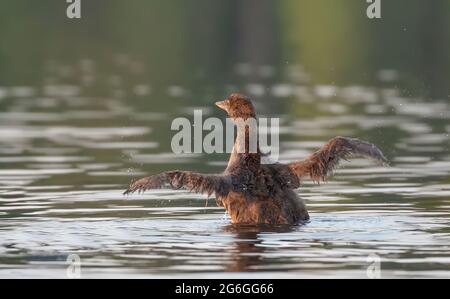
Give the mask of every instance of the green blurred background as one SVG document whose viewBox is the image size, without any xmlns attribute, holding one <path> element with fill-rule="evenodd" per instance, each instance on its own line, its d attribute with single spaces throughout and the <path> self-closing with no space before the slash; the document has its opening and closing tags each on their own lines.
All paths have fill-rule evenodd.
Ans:
<svg viewBox="0 0 450 299">
<path fill-rule="evenodd" d="M 223 95 L 223 87 L 229 84 L 283 82 L 293 79 L 287 75 L 287 67 L 301 65 L 308 74 L 308 82 L 312 84 L 363 85 L 379 85 L 376 74 L 381 69 L 393 69 L 400 73 L 399 87 L 405 92 L 431 98 L 448 98 L 450 77 L 450 26 L 449 22 L 450 0 L 382 0 L 382 19 L 369 19 L 366 15 L 367 2 L 362 0 L 333 1 L 329 0 L 283 0 L 279 1 L 261 0 L 198 0 L 194 1 L 178 0 L 82 0 L 82 19 L 67 19 L 65 12 L 68 4 L 62 0 L 2 0 L 0 4 L 0 85 L 42 85 L 51 61 L 71 65 L 82 59 L 90 59 L 96 63 L 97 71 L 106 74 L 119 74 L 127 81 L 150 83 L 155 92 L 167 85 L 175 84 L 186 86 L 199 101 L 208 97 Z M 258 72 L 239 77 L 235 69 L 238 63 L 246 63 L 253 67 L 271 66 Z M 114 62 L 120 55 L 125 55 L 136 64 L 128 73 Z M 95 88 L 102 93 L 102 82 L 96 82 Z M 65 79 L 70 82 L 80 79 L 69 75 Z"/>
</svg>

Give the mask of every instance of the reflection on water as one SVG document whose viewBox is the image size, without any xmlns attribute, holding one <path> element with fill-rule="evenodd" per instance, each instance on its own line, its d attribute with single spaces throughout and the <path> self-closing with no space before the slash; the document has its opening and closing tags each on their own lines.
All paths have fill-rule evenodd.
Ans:
<svg viewBox="0 0 450 299">
<path fill-rule="evenodd" d="M 271 1 L 259 0 L 256 6 L 247 5 L 250 1 L 202 1 L 204 10 L 187 1 L 113 1 L 105 8 L 100 1 L 85 1 L 85 16 L 81 24 L 53 17 L 66 9 L 54 5 L 54 1 L 42 1 L 41 10 L 23 10 L 25 0 L 0 3 L 0 277 L 65 277 L 68 254 L 79 254 L 82 264 L 82 277 L 266 277 L 366 277 L 367 257 L 372 254 L 380 255 L 382 277 L 450 277 L 450 126 L 448 24 L 448 1 L 435 0 L 425 8 L 424 1 L 409 0 L 387 1 L 382 22 L 372 22 L 359 12 L 365 12 L 366 2 L 284 1 L 274 10 Z M 311 221 L 303 225 L 287 227 L 258 227 L 232 226 L 223 209 L 215 207 L 214 200 L 181 191 L 159 190 L 129 197 L 121 195 L 130 178 L 170 169 L 193 169 L 206 172 L 219 172 L 225 166 L 227 155 L 174 155 L 171 150 L 171 120 L 177 117 L 192 117 L 193 108 L 200 107 L 209 115 L 224 116 L 212 104 L 231 91 L 240 91 L 253 97 L 260 116 L 281 118 L 281 161 L 288 161 L 305 157 L 330 138 L 339 135 L 359 137 L 378 144 L 392 163 L 388 168 L 376 167 L 364 159 L 346 163 L 329 183 L 318 186 L 307 181 L 299 192 L 309 206 Z"/>
<path fill-rule="evenodd" d="M 215 155 L 175 155 L 170 152 L 170 122 L 173 117 L 190 115 L 196 102 L 187 102 L 176 111 L 138 109 L 124 100 L 92 97 L 88 95 L 50 97 L 46 100 L 24 88 L 4 88 L 3 110 L 0 116 L 0 131 L 3 137 L 0 141 L 0 261 L 0 277 L 65 277 L 66 257 L 74 252 L 82 258 L 82 277 L 175 277 L 275 277 L 366 277 L 367 255 L 374 254 L 381 256 L 383 277 L 448 277 L 450 268 L 450 200 L 450 174 L 449 135 L 450 102 L 437 100 L 431 103 L 402 96 L 393 88 L 297 85 L 287 83 L 283 86 L 265 86 L 264 93 L 269 92 L 272 98 L 290 109 L 273 115 L 264 102 L 257 101 L 258 109 L 262 114 L 281 117 L 281 160 L 285 161 L 304 157 L 334 135 L 358 136 L 379 144 L 390 158 L 391 166 L 387 168 L 376 167 L 366 160 L 356 160 L 337 171 L 336 176 L 327 184 L 319 186 L 306 182 L 299 194 L 307 201 L 311 214 L 311 221 L 303 225 L 290 227 L 257 227 L 233 226 L 222 209 L 214 206 L 213 200 L 205 207 L 205 197 L 180 191 L 159 190 L 127 198 L 120 194 L 131 177 L 173 168 L 192 168 L 204 171 L 221 171 L 227 156 Z M 171 97 L 169 88 L 165 97 Z"/>
</svg>

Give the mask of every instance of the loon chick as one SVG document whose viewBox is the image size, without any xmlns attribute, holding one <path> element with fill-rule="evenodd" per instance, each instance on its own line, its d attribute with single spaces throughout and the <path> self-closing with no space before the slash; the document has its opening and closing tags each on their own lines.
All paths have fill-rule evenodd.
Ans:
<svg viewBox="0 0 450 299">
<path fill-rule="evenodd" d="M 235 224 L 296 224 L 310 219 L 304 201 L 299 198 L 294 190 L 300 187 L 300 183 L 303 178 L 309 177 L 315 182 L 325 181 L 341 161 L 357 156 L 369 158 L 384 166 L 387 161 L 382 152 L 374 145 L 354 138 L 338 137 L 333 138 L 320 149 L 303 160 L 293 162 L 286 164 L 277 163 L 271 164 L 262 164 L 260 149 L 250 151 L 249 142 L 249 126 L 244 126 L 246 130 L 238 128 L 236 139 L 228 164 L 223 173 L 217 174 L 204 174 L 188 171 L 173 170 L 140 179 L 132 183 L 123 194 L 130 194 L 136 191 L 142 192 L 151 189 L 157 189 L 167 187 L 175 189 L 183 188 L 198 193 L 215 194 L 217 204 L 224 207 Z M 234 92 L 226 100 L 215 103 L 218 107 L 226 111 L 228 115 L 236 124 L 238 120 L 245 120 L 256 117 L 255 110 L 249 98 Z"/>
</svg>

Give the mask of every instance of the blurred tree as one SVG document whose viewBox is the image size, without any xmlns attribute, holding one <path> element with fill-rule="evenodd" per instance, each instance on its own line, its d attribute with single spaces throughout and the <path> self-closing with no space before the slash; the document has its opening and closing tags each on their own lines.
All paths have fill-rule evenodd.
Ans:
<svg viewBox="0 0 450 299">
<path fill-rule="evenodd" d="M 299 64 L 304 65 L 307 71 L 311 73 L 313 82 L 318 82 L 331 84 L 344 82 L 351 78 L 365 76 L 369 59 L 367 50 L 369 37 L 366 28 L 366 3 L 361 1 L 339 1 L 317 0 L 288 0 L 280 3 L 280 17 L 283 21 L 283 28 L 280 32 L 283 36 L 283 53 L 290 64 Z"/>
</svg>

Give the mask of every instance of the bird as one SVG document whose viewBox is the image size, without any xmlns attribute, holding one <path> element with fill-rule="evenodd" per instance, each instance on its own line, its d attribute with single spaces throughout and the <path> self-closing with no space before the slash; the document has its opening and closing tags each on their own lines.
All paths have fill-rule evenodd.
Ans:
<svg viewBox="0 0 450 299">
<path fill-rule="evenodd" d="M 359 139 L 339 136 L 333 138 L 315 152 L 303 159 L 284 164 L 279 162 L 273 163 L 261 163 L 261 159 L 265 154 L 260 151 L 258 146 L 257 151 L 251 151 L 249 144 L 249 127 L 245 125 L 245 129 L 238 129 L 234 145 L 226 168 L 222 173 L 210 174 L 179 170 L 168 171 L 146 177 L 133 181 L 124 193 L 125 195 L 155 189 L 169 188 L 174 189 L 186 189 L 192 192 L 215 196 L 217 205 L 224 207 L 231 219 L 232 225 L 294 225 L 310 221 L 310 217 L 304 201 L 298 195 L 296 189 L 300 188 L 304 179 L 309 179 L 316 183 L 326 182 L 341 162 L 356 157 L 368 158 L 380 165 L 387 165 L 388 161 L 379 148 L 373 144 Z M 225 111 L 230 119 L 236 124 L 239 120 L 245 120 L 256 118 L 256 112 L 251 100 L 246 96 L 239 93 L 233 93 L 224 100 L 217 102 L 216 106 Z"/>
</svg>

